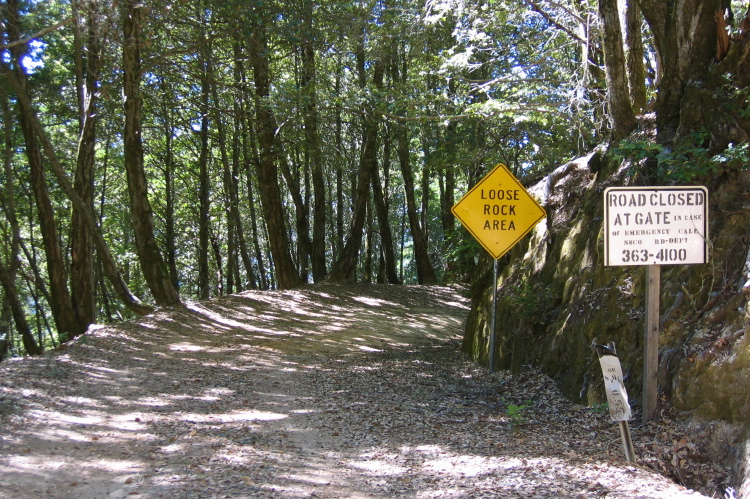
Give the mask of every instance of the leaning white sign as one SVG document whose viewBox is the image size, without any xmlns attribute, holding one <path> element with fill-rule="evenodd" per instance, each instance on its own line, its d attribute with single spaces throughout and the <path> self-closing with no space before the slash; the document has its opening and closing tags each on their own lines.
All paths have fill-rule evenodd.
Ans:
<svg viewBox="0 0 750 499">
<path fill-rule="evenodd" d="M 708 192 L 704 186 L 693 187 L 611 187 L 605 190 L 604 200 L 605 238 L 606 266 L 688 264 L 704 264 L 707 258 Z"/>
<path fill-rule="evenodd" d="M 599 358 L 601 367 L 603 372 L 605 388 L 611 419 L 614 421 L 627 421 L 631 419 L 631 410 L 628 399 L 627 393 L 623 384 L 623 377 L 621 365 L 618 357 L 611 355 L 604 355 Z"/>
</svg>

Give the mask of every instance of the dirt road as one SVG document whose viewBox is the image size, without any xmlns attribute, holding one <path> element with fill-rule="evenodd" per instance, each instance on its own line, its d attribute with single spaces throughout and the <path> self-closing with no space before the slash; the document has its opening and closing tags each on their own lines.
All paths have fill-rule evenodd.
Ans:
<svg viewBox="0 0 750 499">
<path fill-rule="evenodd" d="M 11 360 L 0 365 L 0 498 L 100 498 L 411 497 L 564 497 L 651 498 L 700 497 L 643 465 L 633 466 L 623 462 L 616 428 L 603 413 L 566 402 L 547 378 L 534 373 L 518 376 L 491 374 L 463 358 L 458 345 L 469 306 L 458 289 L 445 288 L 328 285 L 283 292 L 252 292 L 166 310 L 133 322 L 96 327 L 65 349 L 37 358 Z"/>
</svg>

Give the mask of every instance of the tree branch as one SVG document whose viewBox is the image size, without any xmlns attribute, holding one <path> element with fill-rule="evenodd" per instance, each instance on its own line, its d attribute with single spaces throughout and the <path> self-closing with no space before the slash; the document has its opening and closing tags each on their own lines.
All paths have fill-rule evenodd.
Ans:
<svg viewBox="0 0 750 499">
<path fill-rule="evenodd" d="M 237 29 L 232 27 L 232 29 L 217 33 L 197 42 L 197 43 L 165 52 L 156 57 L 141 64 L 141 68 L 144 72 L 154 67 L 162 61 L 172 58 L 177 55 L 188 54 L 192 54 L 199 48 L 217 39 L 223 38 L 233 33 Z"/>
<path fill-rule="evenodd" d="M 397 123 L 421 123 L 451 121 L 456 121 L 464 119 L 479 118 L 489 118 L 510 113 L 520 113 L 535 112 L 553 114 L 562 117 L 568 116 L 563 113 L 551 107 L 537 106 L 528 105 L 508 108 L 487 113 L 468 113 L 453 115 L 406 116 L 402 116 L 377 110 L 372 111 L 374 114 Z M 356 113 L 362 113 L 362 109 L 344 107 L 345 110 Z"/>
<path fill-rule="evenodd" d="M 60 22 L 52 26 L 45 28 L 34 34 L 26 38 L 20 39 L 0 46 L 0 50 L 9 49 L 16 46 L 26 44 L 43 36 L 47 34 L 55 31 L 72 22 L 74 18 L 71 16 Z"/>
<path fill-rule="evenodd" d="M 559 23 L 553 19 L 550 15 L 543 11 L 537 3 L 532 0 L 524 0 L 535 11 L 544 17 L 548 22 L 566 33 L 575 40 L 585 45 L 586 41 L 581 38 L 575 33 L 568 28 Z"/>
<path fill-rule="evenodd" d="M 551 0 L 545 0 L 546 2 L 559 9 L 564 11 L 573 17 L 574 19 L 583 24 L 587 22 L 584 19 L 576 13 L 572 11 L 565 6 L 555 1 Z"/>
</svg>

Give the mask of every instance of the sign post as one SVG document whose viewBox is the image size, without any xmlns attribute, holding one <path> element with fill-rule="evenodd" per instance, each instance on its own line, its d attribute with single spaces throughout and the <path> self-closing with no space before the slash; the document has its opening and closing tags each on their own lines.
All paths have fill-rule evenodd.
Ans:
<svg viewBox="0 0 750 499">
<path fill-rule="evenodd" d="M 657 265 L 648 265 L 647 270 L 647 277 L 645 297 L 644 352 L 643 398 L 642 403 L 643 414 L 642 419 L 644 423 L 658 417 L 658 358 L 660 314 L 660 275 L 661 267 Z"/>
<path fill-rule="evenodd" d="M 708 192 L 704 186 L 692 187 L 611 187 L 604 191 L 605 254 L 607 266 L 626 266 L 647 265 L 647 275 L 643 391 L 643 423 L 657 417 L 658 346 L 659 318 L 660 266 L 670 264 L 704 264 L 707 258 Z"/>
<path fill-rule="evenodd" d="M 495 337 L 498 260 L 531 231 L 534 226 L 547 216 L 545 211 L 527 191 L 505 165 L 499 164 L 481 180 L 452 207 L 451 211 L 494 259 L 494 267 L 493 296 L 488 364 L 490 373 L 494 372 L 495 354 Z"/>
</svg>

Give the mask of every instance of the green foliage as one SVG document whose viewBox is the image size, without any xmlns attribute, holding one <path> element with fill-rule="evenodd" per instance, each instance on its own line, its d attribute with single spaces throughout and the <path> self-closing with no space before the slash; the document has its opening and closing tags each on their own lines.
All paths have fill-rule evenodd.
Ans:
<svg viewBox="0 0 750 499">
<path fill-rule="evenodd" d="M 650 159 L 654 158 L 664 150 L 663 146 L 648 139 L 634 138 L 628 138 L 621 141 L 614 149 L 613 153 L 618 160 L 627 160 L 638 163 L 645 159 Z"/>
<path fill-rule="evenodd" d="M 592 411 L 598 414 L 601 414 L 608 413 L 609 409 L 608 405 L 608 401 L 603 403 L 599 403 L 595 404 L 591 407 Z"/>
<path fill-rule="evenodd" d="M 705 178 L 716 171 L 716 165 L 712 162 L 706 146 L 708 135 L 704 130 L 692 133 L 676 144 L 672 150 L 665 148 L 656 155 L 658 177 L 666 181 L 673 181 L 677 183 L 684 183 Z"/>
<path fill-rule="evenodd" d="M 477 258 L 487 253 L 476 240 L 462 225 L 458 230 L 454 231 L 451 237 L 445 241 L 444 256 L 445 260 L 454 264 L 451 270 L 451 274 L 446 276 L 450 279 L 454 279 L 460 282 L 468 281 L 476 268 L 477 262 Z"/>
<path fill-rule="evenodd" d="M 524 415 L 525 410 L 532 405 L 531 401 L 526 400 L 519 404 L 506 404 L 505 414 L 509 419 L 512 427 L 516 427 L 521 425 L 525 423 L 526 419 Z"/>
<path fill-rule="evenodd" d="M 670 148 L 647 139 L 637 138 L 629 138 L 622 141 L 614 150 L 615 157 L 619 160 L 626 160 L 648 168 L 652 165 L 656 164 L 656 176 L 659 181 L 666 183 L 687 183 L 704 180 L 719 171 L 727 171 L 747 169 L 750 164 L 750 150 L 747 142 L 738 145 L 730 144 L 722 153 L 711 155 L 708 147 L 709 137 L 705 129 L 691 133 L 678 142 L 674 147 Z"/>
<path fill-rule="evenodd" d="M 518 286 L 514 286 L 511 292 L 506 295 L 516 305 L 517 313 L 525 323 L 532 324 L 542 324 L 547 322 L 551 317 L 553 313 L 553 309 L 552 304 L 556 301 L 553 293 L 546 287 L 538 287 L 533 286 L 528 283 Z"/>
<path fill-rule="evenodd" d="M 750 143 L 746 142 L 738 145 L 732 143 L 721 153 L 713 156 L 712 161 L 717 164 L 722 164 L 726 170 L 740 170 L 750 168 Z"/>
</svg>

